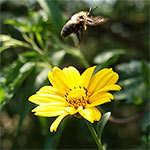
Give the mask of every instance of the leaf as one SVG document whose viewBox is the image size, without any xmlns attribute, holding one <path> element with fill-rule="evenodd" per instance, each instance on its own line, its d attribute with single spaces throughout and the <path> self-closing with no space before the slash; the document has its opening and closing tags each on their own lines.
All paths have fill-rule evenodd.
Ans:
<svg viewBox="0 0 150 150">
<path fill-rule="evenodd" d="M 107 122 L 108 121 L 111 114 L 111 112 L 108 112 L 104 114 L 100 120 L 97 125 L 97 130 L 98 136 L 101 140 L 102 133 L 105 126 Z"/>
<path fill-rule="evenodd" d="M 138 105 L 143 104 L 141 103 L 145 102 L 147 103 L 149 99 L 149 91 L 147 87 L 145 87 L 145 84 L 143 79 L 142 70 L 142 66 L 140 61 L 130 61 L 132 62 L 124 63 L 117 65 L 115 69 L 118 74 L 119 74 L 120 78 L 119 80 L 120 80 L 119 84 L 122 88 L 121 92 L 114 94 L 115 99 L 118 100 L 126 100 L 126 103 L 130 103 Z"/>
<path fill-rule="evenodd" d="M 141 75 L 141 62 L 139 61 L 132 60 L 132 61 L 125 63 L 120 64 L 115 67 L 117 68 L 115 68 L 118 73 L 119 73 L 120 77 L 121 80 L 128 79 L 134 77 L 142 76 Z"/>
<path fill-rule="evenodd" d="M 39 67 L 35 67 L 34 71 L 31 74 L 28 78 L 28 79 L 25 84 L 23 89 L 21 89 L 22 93 L 23 93 L 22 96 L 22 100 L 20 112 L 20 118 L 18 127 L 16 133 L 17 136 L 22 126 L 24 120 L 27 115 L 31 110 L 31 108 L 32 108 L 34 104 L 30 103 L 28 100 L 29 96 L 30 96 L 38 90 L 36 89 L 38 89 L 44 84 L 47 79 L 47 74 L 48 70 L 46 71 L 45 72 L 45 68 L 41 67 L 37 66 Z"/>
<path fill-rule="evenodd" d="M 125 50 L 121 49 L 117 50 L 111 50 L 104 52 L 101 53 L 94 58 L 94 63 L 99 64 L 103 64 L 103 63 L 108 61 L 109 60 L 113 58 L 117 58 L 116 59 L 125 54 Z"/>
<path fill-rule="evenodd" d="M 142 64 L 142 72 L 145 84 L 149 89 L 150 83 L 150 78 L 149 74 L 150 76 L 149 69 L 149 68 L 145 61 L 143 59 Z"/>
<path fill-rule="evenodd" d="M 66 54 L 64 50 L 59 50 L 61 51 L 55 51 L 52 55 L 51 60 L 52 58 L 53 65 L 59 66 L 61 63 L 61 62 L 65 55 Z"/>
<path fill-rule="evenodd" d="M 94 63 L 99 64 L 94 71 L 92 76 L 97 72 L 102 69 L 110 66 L 114 63 L 118 61 L 122 55 L 123 56 L 125 53 L 125 51 L 121 49 L 119 50 L 113 50 L 105 52 L 104 52 L 100 54 L 94 58 Z"/>
<path fill-rule="evenodd" d="M 2 88 L 4 89 L 4 98 L 1 97 L 1 102 L 0 109 L 11 100 L 19 86 L 21 85 L 26 78 L 33 70 L 35 66 L 35 62 L 32 62 L 33 59 L 34 61 L 34 56 L 37 56 L 38 56 L 36 52 L 30 51 L 32 52 L 26 52 L 22 54 L 20 54 L 18 59 L 8 66 L 2 68 L 0 79 L 1 87 Z M 37 60 L 38 57 L 36 57 Z"/>
<path fill-rule="evenodd" d="M 60 33 L 60 31 L 64 23 L 62 16 L 62 13 L 60 9 L 59 8 L 58 3 L 57 1 L 47 0 L 38 0 L 38 1 L 40 5 L 43 9 L 43 10 L 47 12 L 47 14 L 51 19 L 53 25 L 53 29 L 58 33 Z"/>
<path fill-rule="evenodd" d="M 20 68 L 20 72 L 14 79 L 14 81 L 8 85 L 5 85 L 5 99 L 1 100 L 0 111 L 4 106 L 4 104 L 5 106 L 14 95 L 17 88 L 21 85 L 24 80 L 29 74 L 31 72 L 35 65 L 35 63 L 29 62 L 25 64 Z"/>
<path fill-rule="evenodd" d="M 4 88 L 0 88 L 0 105 L 4 99 Z"/>
<path fill-rule="evenodd" d="M 19 40 L 17 40 L 8 35 L 0 35 L 0 41 L 2 42 L 2 46 L 0 48 L 0 53 L 5 50 L 11 47 L 16 47 L 20 46 L 25 47 L 29 47 L 29 45 L 25 42 L 23 42 Z"/>
<path fill-rule="evenodd" d="M 5 21 L 5 24 L 8 24 L 13 25 L 18 28 L 21 32 L 29 32 L 30 31 L 29 26 L 25 23 L 22 22 L 24 21 L 20 21 L 9 19 Z"/>
<path fill-rule="evenodd" d="M 147 111 L 142 118 L 141 123 L 142 130 L 145 131 L 146 131 L 149 125 L 150 128 L 150 124 L 149 117 L 150 111 Z"/>
</svg>

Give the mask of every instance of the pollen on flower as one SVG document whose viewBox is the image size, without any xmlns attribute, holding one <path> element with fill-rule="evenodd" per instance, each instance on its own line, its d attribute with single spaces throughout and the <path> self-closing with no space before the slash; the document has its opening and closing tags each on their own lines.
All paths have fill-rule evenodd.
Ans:
<svg viewBox="0 0 150 150">
<path fill-rule="evenodd" d="M 70 106 L 72 106 L 77 109 L 79 106 L 82 106 L 83 108 L 87 105 L 88 101 L 88 90 L 84 87 L 78 86 L 80 87 L 73 87 L 75 88 L 71 89 L 70 90 L 67 94 L 66 92 L 65 98 L 67 102 L 68 102 Z"/>
</svg>

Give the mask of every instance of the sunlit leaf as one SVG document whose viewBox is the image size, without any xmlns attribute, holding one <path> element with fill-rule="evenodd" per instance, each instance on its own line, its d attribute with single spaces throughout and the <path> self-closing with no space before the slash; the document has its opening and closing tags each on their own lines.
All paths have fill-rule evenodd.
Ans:
<svg viewBox="0 0 150 150">
<path fill-rule="evenodd" d="M 4 89 L 4 98 L 1 102 L 1 104 L 0 108 L 2 108 L 5 104 L 9 102 L 15 94 L 15 93 L 18 88 L 23 82 L 26 78 L 33 70 L 35 66 L 36 63 L 31 61 L 34 60 L 34 56 L 38 56 L 37 55 L 37 53 L 32 51 L 31 52 L 27 52 L 19 55 L 19 58 L 10 65 L 6 67 L 2 68 L 2 70 L 0 78 L 1 87 Z M 37 59 L 39 57 L 36 57 L 36 58 Z"/>
<path fill-rule="evenodd" d="M 1 104 L 4 99 L 4 88 L 0 88 L 0 102 Z"/>
<path fill-rule="evenodd" d="M 98 136 L 101 140 L 102 133 L 105 126 L 107 122 L 108 121 L 111 114 L 112 113 L 108 112 L 104 114 L 100 120 L 97 125 L 97 130 Z"/>
<path fill-rule="evenodd" d="M 20 112 L 20 118 L 18 127 L 16 133 L 17 136 L 22 126 L 24 120 L 27 115 L 31 110 L 32 107 L 33 109 L 33 105 L 32 103 L 28 101 L 29 95 L 30 97 L 33 93 L 34 92 L 42 86 L 47 80 L 47 74 L 48 70 L 44 70 L 46 69 L 42 67 L 37 66 L 39 67 L 36 66 L 36 67 L 29 77 L 28 76 L 28 80 L 27 80 L 25 85 L 24 86 L 22 93 L 23 93 L 22 96 L 22 100 Z"/>
<path fill-rule="evenodd" d="M 25 23 L 22 22 L 24 21 L 20 21 L 9 19 L 10 20 L 6 20 L 5 23 L 6 24 L 14 25 L 16 27 L 22 32 L 29 32 L 29 26 Z"/>
<path fill-rule="evenodd" d="M 35 65 L 35 63 L 31 62 L 27 62 L 29 63 L 26 63 L 19 68 L 19 72 L 18 72 L 17 76 L 14 76 L 14 79 L 10 81 L 9 84 L 3 84 L 2 87 L 4 87 L 5 91 L 5 97 L 1 103 L 0 108 L 1 110 L 5 104 L 9 102 L 9 101 L 14 95 L 16 90 L 22 83 L 25 79 L 30 73 L 33 69 Z M 8 83 L 8 82 L 4 82 L 7 83 Z"/>
<path fill-rule="evenodd" d="M 121 56 L 125 54 L 125 50 L 121 49 L 117 50 L 114 50 L 103 52 L 98 55 L 94 58 L 94 63 L 98 64 L 102 64 L 106 62 L 108 62 L 108 60 L 111 61 L 109 64 L 112 64 L 113 61 L 117 61 Z"/>
<path fill-rule="evenodd" d="M 16 47 L 20 46 L 25 47 L 29 47 L 29 45 L 25 42 L 23 42 L 19 40 L 15 39 L 8 35 L 0 35 L 0 41 L 2 42 L 2 46 L 0 48 L 0 53 L 5 50 L 11 47 Z"/>
<path fill-rule="evenodd" d="M 66 54 L 64 50 L 62 50 L 54 52 L 52 56 L 53 64 L 57 66 L 58 66 L 62 63 L 61 62 L 65 55 Z"/>
</svg>

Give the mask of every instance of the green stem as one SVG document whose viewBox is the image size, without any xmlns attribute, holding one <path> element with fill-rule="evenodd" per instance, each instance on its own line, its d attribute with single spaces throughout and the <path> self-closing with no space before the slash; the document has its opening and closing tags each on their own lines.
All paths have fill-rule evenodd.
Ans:
<svg viewBox="0 0 150 150">
<path fill-rule="evenodd" d="M 83 54 L 79 48 L 78 50 L 80 54 L 80 58 L 79 56 L 80 60 L 86 68 L 90 67 L 90 65 L 87 60 Z"/>
<path fill-rule="evenodd" d="M 24 32 L 23 35 L 23 36 L 26 41 L 31 44 L 31 45 L 33 49 L 34 50 L 39 53 L 48 64 L 51 69 L 53 65 L 52 64 L 52 63 L 48 58 L 44 52 L 45 51 L 43 51 L 38 47 L 34 41 L 33 35 L 31 34 L 29 38 Z"/>
<path fill-rule="evenodd" d="M 99 150 L 103 150 L 103 145 L 102 147 L 101 141 L 98 137 L 98 136 L 94 128 L 91 123 L 85 120 L 86 123 L 95 141 L 99 149 Z"/>
<path fill-rule="evenodd" d="M 85 57 L 80 50 L 80 49 L 75 48 L 74 50 L 74 48 L 70 48 L 71 51 L 66 51 L 71 54 L 81 61 L 81 62 L 86 68 L 90 67 L 90 65 L 86 59 Z"/>
<path fill-rule="evenodd" d="M 53 65 L 52 64 L 52 63 L 45 54 L 44 51 L 41 50 L 34 42 L 33 40 L 32 43 L 31 43 L 34 50 L 38 52 L 49 65 L 49 66 L 51 69 Z"/>
</svg>

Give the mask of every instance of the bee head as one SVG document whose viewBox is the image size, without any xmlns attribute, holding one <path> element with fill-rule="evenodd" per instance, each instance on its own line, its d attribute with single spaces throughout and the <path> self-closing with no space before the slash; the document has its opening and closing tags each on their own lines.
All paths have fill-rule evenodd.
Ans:
<svg viewBox="0 0 150 150">
<path fill-rule="evenodd" d="M 97 7 L 93 8 L 91 6 L 88 12 L 86 11 L 82 11 L 78 13 L 77 13 L 71 17 L 71 20 L 74 22 L 82 22 L 83 20 L 83 22 L 88 18 L 92 17 L 92 15 L 91 15 L 93 12 Z"/>
<path fill-rule="evenodd" d="M 87 16 L 87 12 L 84 11 L 80 11 L 82 12 L 77 13 L 71 17 L 71 20 L 77 22 L 79 22 L 84 21 Z"/>
<path fill-rule="evenodd" d="M 93 15 L 91 15 L 98 6 L 97 6 L 94 8 L 90 7 L 89 10 L 86 15 L 88 16 L 86 17 L 91 17 Z"/>
</svg>

